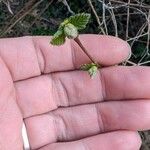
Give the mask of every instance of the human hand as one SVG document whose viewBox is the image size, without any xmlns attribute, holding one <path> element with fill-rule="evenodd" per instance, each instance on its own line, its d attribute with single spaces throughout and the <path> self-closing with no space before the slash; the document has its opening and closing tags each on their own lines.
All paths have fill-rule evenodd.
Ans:
<svg viewBox="0 0 150 150">
<path fill-rule="evenodd" d="M 92 80 L 87 73 L 76 69 L 82 64 L 88 62 L 88 58 L 84 54 L 74 42 L 69 40 L 62 46 L 56 47 L 49 44 L 49 37 L 26 37 L 7 39 L 1 39 L 0 42 L 0 94 L 0 150 L 23 150 L 23 145 L 22 136 L 21 134 L 23 118 L 26 126 L 31 149 L 50 150 L 100 150 L 108 150 L 112 149 L 117 150 L 138 150 L 141 144 L 141 140 L 136 130 L 145 130 L 150 128 L 150 91 L 150 71 L 149 67 L 136 67 L 112 66 L 125 60 L 129 56 L 130 48 L 127 43 L 115 37 L 94 35 L 81 35 L 81 40 L 87 48 L 92 56 L 101 64 L 108 67 L 100 69 L 99 73 Z"/>
</svg>

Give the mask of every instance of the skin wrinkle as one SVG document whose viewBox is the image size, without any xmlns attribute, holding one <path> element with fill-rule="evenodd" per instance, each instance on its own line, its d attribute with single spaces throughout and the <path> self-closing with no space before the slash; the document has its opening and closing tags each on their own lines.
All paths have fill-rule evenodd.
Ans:
<svg viewBox="0 0 150 150">
<path fill-rule="evenodd" d="M 97 104 L 94 104 L 96 112 L 97 117 L 97 121 L 99 128 L 99 133 L 105 132 L 104 131 L 104 125 L 101 115 L 100 111 Z M 100 116 L 100 117 L 99 118 L 99 116 Z M 101 119 L 101 120 L 100 121 L 100 119 Z"/>
<path fill-rule="evenodd" d="M 57 100 L 57 107 L 66 106 L 68 106 L 69 100 L 67 100 L 67 103 L 68 104 L 63 103 L 65 104 L 62 103 L 62 97 L 61 99 L 62 96 L 59 91 L 61 91 L 60 88 L 60 86 L 62 90 L 63 88 L 63 95 L 66 97 L 64 98 L 68 99 L 68 96 L 66 92 L 66 88 L 65 90 L 62 84 L 62 81 L 61 80 L 56 78 L 56 77 L 52 75 L 52 77 L 54 84 L 56 88 L 56 90 L 58 94 L 57 93 L 58 97 L 56 98 Z"/>
<path fill-rule="evenodd" d="M 72 133 L 74 133 L 72 135 L 70 134 L 71 135 L 67 134 L 69 135 L 68 138 L 69 139 L 70 137 L 70 140 L 67 141 L 73 141 L 74 139 L 78 139 L 76 140 L 80 139 L 82 139 L 78 137 L 77 134 L 76 129 L 75 131 L 73 127 L 74 125 L 73 118 L 71 118 L 70 123 L 72 129 Z M 72 117 L 74 113 L 73 112 L 71 107 L 70 111 L 71 109 L 70 114 L 72 114 Z M 74 137 L 72 136 L 73 135 L 74 135 Z"/>
<path fill-rule="evenodd" d="M 73 68 L 76 69 L 76 64 L 75 63 L 77 59 L 76 58 L 75 51 L 73 47 L 73 43 L 72 42 L 74 41 L 70 40 L 70 47 L 72 58 L 72 60 Z"/>
<path fill-rule="evenodd" d="M 40 64 L 44 64 L 40 66 L 43 66 L 41 68 L 41 72 L 44 73 L 46 66 L 46 60 L 45 62 L 46 59 L 40 46 L 38 46 L 39 50 L 39 54 L 41 57 L 41 59 L 43 63 Z"/>
<path fill-rule="evenodd" d="M 84 149 L 85 150 L 92 150 L 90 148 L 84 140 L 80 140 L 82 141 L 80 142 L 82 145 Z"/>
<path fill-rule="evenodd" d="M 75 129 L 74 131 L 72 127 L 72 131 L 75 132 L 73 134 L 75 139 L 80 140 L 81 138 L 82 137 L 79 138 L 76 133 L 77 133 Z M 71 116 L 74 116 L 74 113 L 72 107 L 70 107 L 70 112 Z M 74 123 L 73 120 L 72 122 L 73 118 L 71 118 L 70 122 L 70 126 L 71 124 L 73 128 L 74 125 Z M 76 106 L 75 105 L 75 107 L 76 107 Z M 71 138 L 71 137 L 70 136 L 70 138 Z M 84 137 L 83 136 L 83 138 L 84 138 Z"/>
<path fill-rule="evenodd" d="M 56 127 L 56 131 L 58 131 L 57 136 L 60 138 L 58 138 L 61 142 L 63 138 L 63 142 L 65 140 L 67 140 L 71 141 L 72 136 L 69 136 L 68 132 L 67 134 L 67 128 L 68 128 L 66 124 L 65 118 L 62 117 L 61 114 L 63 115 L 63 113 L 59 112 L 60 110 L 61 112 L 61 107 L 58 112 L 57 110 L 52 111 L 54 112 L 52 113 L 48 113 L 54 118 Z M 72 127 L 71 129 L 73 132 L 73 139 L 81 139 L 81 136 L 80 138 L 77 136 L 76 135 L 77 131 L 75 129 L 74 132 Z M 100 114 L 98 110 L 98 106 L 96 111 L 96 107 L 97 106 L 93 105 L 95 108 L 95 115 L 96 113 L 98 118 Z M 68 112 L 72 117 L 74 114 L 74 110 L 73 112 L 70 106 L 70 112 Z M 59 126 L 61 125 L 62 122 L 63 124 L 62 126 L 66 125 L 65 126 L 65 130 L 62 130 L 62 127 L 60 130 Z M 72 123 L 72 126 L 74 126 L 74 122 L 73 125 L 71 119 L 70 121 L 70 126 Z M 59 136 L 59 134 L 66 135 L 68 135 L 68 137 L 66 136 Z M 61 134 L 65 131 L 66 134 Z M 101 128 L 100 130 L 101 132 L 103 128 Z M 102 123 L 98 124 L 100 125 L 102 125 Z M 84 135 L 83 138 L 85 138 Z M 72 116 L 71 114 L 72 112 Z M 98 123 L 98 119 L 97 122 Z"/>
<path fill-rule="evenodd" d="M 57 140 L 58 142 L 58 135 L 57 137 L 58 133 L 57 130 L 58 132 L 57 127 L 56 118 L 55 120 L 53 116 L 53 121 L 55 132 L 55 137 Z"/>
<path fill-rule="evenodd" d="M 67 139 L 67 134 L 68 136 L 67 129 L 67 125 L 64 118 L 60 115 L 57 116 L 59 116 L 61 121 L 62 121 L 64 129 L 62 133 L 63 133 L 61 137 L 62 137 L 62 139 Z M 58 141 L 59 143 L 59 138 L 58 137 Z M 61 138 L 60 140 L 61 142 Z"/>
<path fill-rule="evenodd" d="M 59 98 L 61 97 L 58 86 L 58 85 L 55 83 L 59 81 L 57 80 L 56 80 L 54 76 L 52 75 L 54 74 L 51 74 L 52 82 L 54 86 L 52 86 L 56 88 L 56 90 L 54 90 L 56 93 L 55 97 L 56 96 L 55 98 L 57 107 L 61 106 L 60 105 L 60 99 Z"/>
<path fill-rule="evenodd" d="M 128 82 L 128 78 L 127 77 L 123 72 L 122 76 L 123 74 L 122 78 L 123 76 L 123 82 L 124 80 L 123 85 L 126 86 L 126 83 L 130 83 L 131 82 Z M 123 90 L 123 96 L 122 97 L 126 98 L 127 94 L 126 96 L 127 93 Z"/>
<path fill-rule="evenodd" d="M 53 119 L 53 123 L 55 131 L 55 139 L 58 140 L 57 131 L 56 124 L 57 126 L 55 117 L 52 117 L 52 113 L 50 112 L 47 114 L 50 115 Z M 50 144 L 49 142 L 48 144 Z"/>
<path fill-rule="evenodd" d="M 103 134 L 106 130 L 105 123 L 105 119 L 101 110 L 102 104 L 103 103 L 101 103 L 97 104 L 97 106 L 98 111 L 102 124 L 102 128 Z M 99 110 L 98 108 L 99 106 Z"/>
<path fill-rule="evenodd" d="M 52 73 L 49 77 L 51 78 L 52 92 L 53 101 L 55 101 L 55 104 L 57 108 L 56 109 L 59 107 L 59 100 L 58 100 L 60 96 L 58 96 L 59 94 L 55 81 L 54 76 L 53 78 L 53 74 Z"/>
<path fill-rule="evenodd" d="M 78 89 L 75 85 L 73 81 L 74 80 L 71 80 L 72 82 L 73 87 L 74 91 L 76 94 L 74 95 L 79 96 L 76 98 L 80 99 L 81 102 L 80 93 L 80 91 Z M 76 104 L 74 105 L 78 105 L 80 104 Z M 72 78 L 71 77 L 71 79 L 72 79 Z M 82 77 L 82 79 L 83 79 L 83 78 Z M 81 84 L 81 83 L 80 82 L 80 84 Z M 81 103 L 81 105 L 82 105 L 82 104 Z"/>
<path fill-rule="evenodd" d="M 31 37 L 32 42 L 34 49 L 37 59 L 37 60 L 41 73 L 43 73 L 45 69 L 45 59 L 41 49 L 39 45 L 37 44 L 36 43 L 33 37 Z M 40 59 L 41 58 L 43 59 Z M 43 64 L 43 65 L 42 66 L 42 64 Z"/>
<path fill-rule="evenodd" d="M 60 81 L 62 88 L 63 86 L 63 90 L 65 94 L 67 105 L 65 106 L 70 106 L 69 97 L 69 95 L 66 88 L 64 84 L 61 80 L 61 79 L 58 80 Z"/>
<path fill-rule="evenodd" d="M 52 85 L 50 86 L 52 87 L 48 86 L 50 87 L 50 91 L 52 90 L 52 91 L 49 97 L 53 99 L 52 100 L 54 103 L 56 107 L 54 110 L 58 108 L 58 104 L 57 97 L 55 100 L 55 95 L 56 91 L 55 93 L 56 89 L 53 87 L 57 87 L 56 86 L 54 82 L 53 75 L 52 74 L 48 75 L 50 83 L 49 81 L 49 85 Z M 49 98 L 49 100 L 50 100 L 50 99 Z M 50 93 L 50 92 L 49 92 L 49 93 Z"/>
<path fill-rule="evenodd" d="M 128 78 L 125 73 L 127 72 L 123 73 L 122 72 L 122 76 L 118 75 L 117 76 L 121 78 L 122 78 L 122 84 L 125 88 L 126 86 L 126 82 L 127 84 L 131 82 L 128 82 Z M 124 90 L 122 90 L 122 98 L 123 96 L 125 100 L 126 99 L 126 95 L 127 96 Z M 127 75 L 129 72 L 128 70 L 128 72 Z M 133 76 L 133 73 L 132 74 Z"/>
<path fill-rule="evenodd" d="M 105 80 L 105 76 L 103 76 L 103 74 L 101 70 L 102 69 L 98 70 L 99 78 L 101 89 L 100 90 L 102 93 L 102 101 L 104 101 L 106 99 L 107 95 L 106 91 L 106 87 L 105 82 L 106 84 Z"/>
<path fill-rule="evenodd" d="M 50 111 L 49 115 L 53 117 L 54 126 L 55 130 L 56 136 L 57 141 L 55 142 L 61 142 L 63 138 L 64 139 L 67 139 L 67 126 L 64 119 L 61 115 L 56 113 L 51 113 Z M 63 131 L 62 132 L 62 128 L 60 128 L 60 126 L 63 127 Z"/>
<path fill-rule="evenodd" d="M 31 149 L 34 150 L 40 150 L 45 147 L 49 145 L 51 143 L 47 143 L 49 144 L 46 144 L 36 149 Z M 53 144 L 54 144 L 54 143 L 53 142 Z"/>
<path fill-rule="evenodd" d="M 103 71 L 99 71 L 99 72 L 101 79 L 102 87 L 103 93 L 102 91 L 103 95 L 103 101 L 106 100 L 106 97 L 108 97 L 109 88 L 106 88 L 106 82 L 107 84 L 105 77 L 105 75 L 103 75 Z M 107 90 L 106 91 L 106 89 L 107 89 Z M 107 100 L 108 100 L 109 99 L 107 99 Z"/>
</svg>

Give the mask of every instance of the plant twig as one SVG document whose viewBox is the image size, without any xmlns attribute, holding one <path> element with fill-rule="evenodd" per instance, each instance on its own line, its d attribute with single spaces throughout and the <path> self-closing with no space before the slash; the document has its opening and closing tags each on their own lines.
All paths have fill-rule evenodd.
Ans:
<svg viewBox="0 0 150 150">
<path fill-rule="evenodd" d="M 144 65 L 150 63 L 150 61 L 146 61 L 142 63 L 138 63 L 137 65 L 139 66 Z"/>
<path fill-rule="evenodd" d="M 109 9 L 112 11 L 109 11 L 111 15 L 112 20 L 114 25 L 115 31 L 115 36 L 118 37 L 118 28 L 115 14 L 113 8 Z M 112 7 L 111 1 L 110 4 Z"/>
<path fill-rule="evenodd" d="M 150 11 L 149 9 L 148 18 L 148 29 L 147 33 L 148 33 L 147 39 L 147 43 L 146 50 L 147 48 L 147 53 L 149 53 L 150 43 Z"/>
<path fill-rule="evenodd" d="M 67 8 L 70 13 L 74 15 L 75 14 L 73 10 L 71 10 L 71 9 L 67 1 L 68 0 L 60 0 Z"/>
<path fill-rule="evenodd" d="M 109 0 L 115 3 L 122 4 L 126 4 L 124 5 L 130 6 L 142 8 L 150 9 L 150 8 L 149 4 L 148 6 L 146 5 L 142 5 L 131 3 L 126 3 L 121 1 L 113 0 Z"/>
<path fill-rule="evenodd" d="M 83 45 L 78 37 L 73 40 L 78 44 L 81 49 L 88 57 L 94 64 L 95 62 L 91 55 L 90 56 L 86 49 Z"/>
<path fill-rule="evenodd" d="M 40 1 L 34 0 L 31 1 L 29 1 L 24 8 L 23 8 L 23 13 L 22 13 L 22 12 L 22 11 L 22 10 L 17 13 L 17 15 L 13 17 L 13 18 L 10 22 L 14 22 L 11 24 L 10 25 L 10 26 L 5 27 L 7 28 L 2 29 L 2 31 L 5 31 L 0 33 L 0 37 L 2 37 L 7 33 L 21 20 L 28 14 L 36 7 L 42 2 L 45 0 L 38 0 Z M 14 19 L 17 18 L 15 17 L 19 17 L 15 20 L 12 20 Z M 21 17 L 20 14 L 20 13 L 21 13 Z"/>
<path fill-rule="evenodd" d="M 10 1 L 9 0 L 5 1 L 3 0 L 2 2 L 6 5 L 9 11 L 12 15 L 14 14 L 12 10 L 10 5 Z M 0 2 L 1 2 L 1 1 L 0 0 Z"/>
<path fill-rule="evenodd" d="M 145 22 L 141 27 L 137 33 L 135 37 L 136 37 L 138 38 L 133 39 L 133 40 L 130 45 L 132 47 L 135 41 L 136 41 L 141 37 L 138 37 L 136 36 L 142 35 L 142 34 L 145 29 L 147 25 L 147 22 Z M 130 40 L 130 39 L 129 38 L 129 40 Z"/>
<path fill-rule="evenodd" d="M 134 66 L 137 66 L 137 64 L 129 60 L 126 60 L 126 62 L 125 63 L 128 63 Z M 125 65 L 126 65 L 126 64 Z"/>
<path fill-rule="evenodd" d="M 31 24 L 29 28 L 31 28 L 35 23 L 42 15 L 49 7 L 52 3 L 54 0 L 51 0 L 45 7 L 42 11 L 41 13 L 40 11 L 40 13 L 34 20 Z"/>
<path fill-rule="evenodd" d="M 130 13 L 130 7 L 128 7 L 127 10 L 127 15 L 126 28 L 126 41 L 128 39 L 128 35 L 129 33 L 128 28 L 129 30 L 129 25 Z M 130 0 L 128 0 L 128 6 L 130 4 Z"/>
<path fill-rule="evenodd" d="M 103 1 L 102 5 L 103 13 L 102 14 L 103 18 L 103 22 L 105 29 L 106 35 L 108 35 L 108 30 L 106 22 L 106 14 L 105 3 Z M 104 1 L 106 0 L 102 0 Z"/>
<path fill-rule="evenodd" d="M 96 18 L 98 24 L 101 31 L 104 35 L 106 34 L 103 28 L 101 27 L 102 23 L 101 23 L 98 15 L 96 11 L 95 10 L 95 9 L 91 1 L 92 0 L 88 0 L 88 4 L 89 4 Z"/>
<path fill-rule="evenodd" d="M 143 34 L 142 34 L 138 36 L 131 38 L 127 40 L 128 42 L 133 40 L 147 35 L 149 33 L 145 33 Z"/>
</svg>

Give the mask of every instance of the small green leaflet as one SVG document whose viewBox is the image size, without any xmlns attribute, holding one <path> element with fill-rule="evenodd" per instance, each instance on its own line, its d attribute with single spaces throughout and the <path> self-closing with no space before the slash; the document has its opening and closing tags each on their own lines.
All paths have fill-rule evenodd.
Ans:
<svg viewBox="0 0 150 150">
<path fill-rule="evenodd" d="M 86 13 L 81 13 L 77 14 L 68 18 L 69 23 L 73 24 L 78 30 L 82 30 L 82 29 L 86 28 L 87 23 L 88 23 L 91 16 L 90 14 Z"/>
<path fill-rule="evenodd" d="M 99 66 L 98 64 L 94 63 L 88 63 L 90 64 L 85 64 L 81 66 L 81 70 L 86 71 L 88 71 L 89 74 L 92 79 L 96 74 L 98 70 Z"/>
<path fill-rule="evenodd" d="M 96 74 L 98 70 L 97 66 L 92 66 L 88 71 L 89 74 L 92 79 Z"/>
<path fill-rule="evenodd" d="M 77 39 L 78 37 L 78 30 L 82 30 L 82 29 L 86 28 L 87 23 L 88 23 L 91 16 L 89 15 L 91 14 L 85 13 L 80 13 L 78 14 L 77 14 L 66 19 L 61 23 L 58 29 L 58 30 L 53 36 L 50 43 L 53 45 L 59 45 L 57 46 L 64 44 L 66 39 L 66 38 L 73 39 Z M 94 60 L 93 63 L 85 64 L 81 66 L 81 70 L 87 71 L 91 78 L 93 78 L 96 74 L 98 70 L 99 66 L 100 68 L 99 64 L 95 63 L 94 64 Z"/>
<path fill-rule="evenodd" d="M 54 34 L 50 43 L 53 45 L 60 45 L 64 44 L 65 40 L 66 37 L 70 39 L 73 39 L 77 37 L 78 35 L 78 30 L 80 30 L 84 29 L 89 21 L 90 17 L 90 14 L 86 13 L 80 13 L 78 14 L 77 14 L 68 18 L 69 19 L 65 19 L 60 25 L 57 32 Z"/>
<path fill-rule="evenodd" d="M 50 42 L 52 45 L 61 45 L 65 43 L 65 37 L 64 33 L 62 29 L 58 29 L 58 30 L 53 36 Z"/>
<path fill-rule="evenodd" d="M 77 37 L 78 35 L 78 33 L 77 29 L 73 24 L 69 23 L 65 25 L 64 30 L 65 35 L 70 39 L 73 39 Z"/>
</svg>

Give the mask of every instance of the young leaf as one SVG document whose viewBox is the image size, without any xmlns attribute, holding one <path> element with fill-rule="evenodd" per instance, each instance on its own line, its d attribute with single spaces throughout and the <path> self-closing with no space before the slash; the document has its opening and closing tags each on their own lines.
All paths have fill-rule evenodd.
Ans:
<svg viewBox="0 0 150 150">
<path fill-rule="evenodd" d="M 86 28 L 86 26 L 89 21 L 91 15 L 87 13 L 80 13 L 78 14 L 77 14 L 68 18 L 69 23 L 73 24 L 78 30 L 82 30 L 82 29 Z"/>
<path fill-rule="evenodd" d="M 89 74 L 92 79 L 96 74 L 98 70 L 98 67 L 96 66 L 92 66 L 88 71 Z"/>
<path fill-rule="evenodd" d="M 73 24 L 69 23 L 65 25 L 64 28 L 64 33 L 69 39 L 73 39 L 77 37 L 78 36 L 78 32 L 77 29 Z"/>
<path fill-rule="evenodd" d="M 80 69 L 84 71 L 87 71 L 94 65 L 96 64 L 92 63 L 88 63 L 90 64 L 85 64 L 81 65 Z"/>
<path fill-rule="evenodd" d="M 65 43 L 65 35 L 62 29 L 58 29 L 58 30 L 53 36 L 50 42 L 52 45 L 61 45 Z"/>
<path fill-rule="evenodd" d="M 81 70 L 85 71 L 89 71 L 88 72 L 92 79 L 96 74 L 98 70 L 99 66 L 99 65 L 95 63 L 88 63 L 90 64 L 85 64 L 80 67 L 81 69 Z"/>
<path fill-rule="evenodd" d="M 90 18 L 90 14 L 86 13 L 81 13 L 70 17 L 69 18 L 64 20 L 60 25 L 57 32 L 54 34 L 50 43 L 53 45 L 60 45 L 64 44 L 66 36 L 67 37 L 71 39 L 73 39 L 77 37 L 78 35 L 78 30 L 84 29 L 85 28 L 87 23 L 88 23 Z"/>
</svg>

